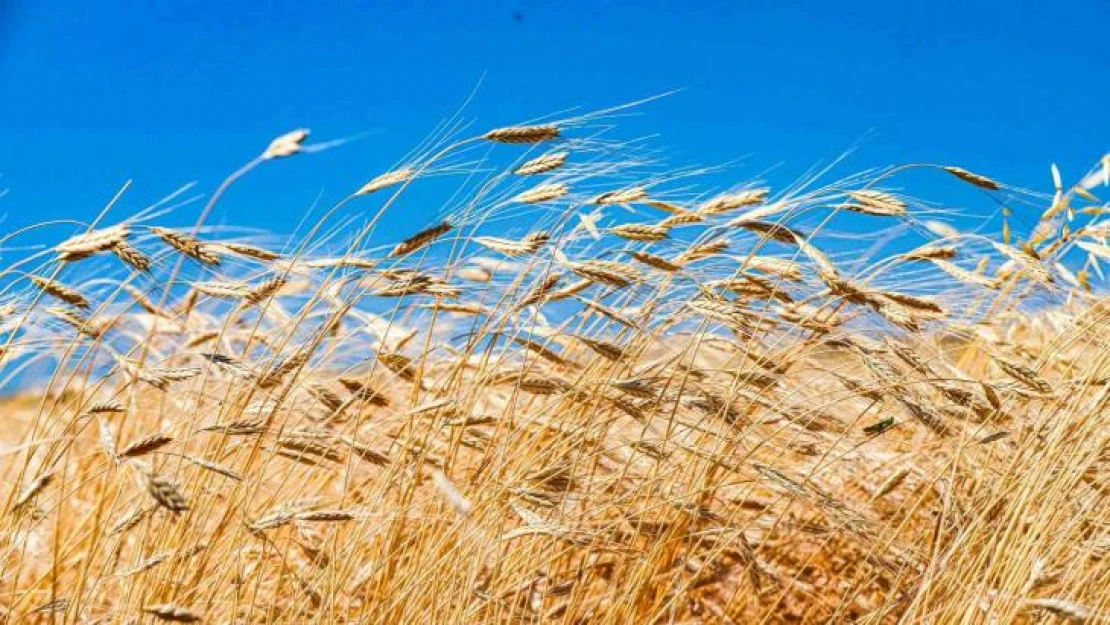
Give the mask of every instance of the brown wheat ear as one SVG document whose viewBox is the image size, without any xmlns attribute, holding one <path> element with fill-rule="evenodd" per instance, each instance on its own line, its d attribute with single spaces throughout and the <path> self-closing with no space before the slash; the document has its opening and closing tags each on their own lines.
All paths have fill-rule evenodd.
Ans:
<svg viewBox="0 0 1110 625">
<path fill-rule="evenodd" d="M 143 611 L 154 616 L 158 619 L 171 622 L 190 623 L 202 622 L 203 618 L 200 615 L 186 608 L 171 603 L 151 605 L 143 608 Z"/>
<path fill-rule="evenodd" d="M 558 127 L 553 125 L 535 125 L 531 126 L 522 126 L 498 128 L 488 132 L 483 136 L 487 140 L 500 143 L 519 144 L 528 144 L 549 141 L 560 137 L 560 131 Z"/>
</svg>

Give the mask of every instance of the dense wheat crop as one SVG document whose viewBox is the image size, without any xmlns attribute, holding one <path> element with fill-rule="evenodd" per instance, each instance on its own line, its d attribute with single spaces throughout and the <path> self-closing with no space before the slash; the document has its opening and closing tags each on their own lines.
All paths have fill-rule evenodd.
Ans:
<svg viewBox="0 0 1110 625">
<path fill-rule="evenodd" d="M 1110 359 L 1099 263 L 1110 259 L 1102 199 L 1110 158 L 1067 184 L 1058 171 L 1047 195 L 1016 188 L 950 164 L 895 166 L 829 182 L 816 175 L 781 191 L 756 184 L 703 190 L 704 169 L 669 169 L 639 143 L 613 139 L 614 111 L 468 134 L 454 119 L 390 171 L 371 172 L 342 200 L 286 242 L 231 236 L 204 223 L 226 189 L 257 167 L 293 167 L 313 149 L 306 130 L 283 135 L 213 192 L 197 219 L 173 196 L 131 217 L 107 210 L 53 247 L 3 266 L 0 297 L 6 401 L 1 443 L 0 607 L 11 621 L 70 623 L 319 623 L 992 622 L 1100 621 L 1110 617 L 1110 426 Z M 446 188 L 437 216 L 398 238 L 381 232 L 382 217 L 402 211 L 428 216 L 427 193 Z M 910 179 L 981 201 L 960 212 L 902 189 Z M 1005 228 L 998 237 L 958 229 L 972 215 L 1001 208 Z M 420 191 L 422 209 L 405 202 Z"/>
</svg>

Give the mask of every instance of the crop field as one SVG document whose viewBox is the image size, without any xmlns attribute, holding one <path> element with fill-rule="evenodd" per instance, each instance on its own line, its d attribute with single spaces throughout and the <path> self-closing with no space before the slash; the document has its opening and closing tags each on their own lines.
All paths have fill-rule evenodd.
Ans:
<svg viewBox="0 0 1110 625">
<path fill-rule="evenodd" d="M 23 255 L 5 256 L 0 275 L 0 368 L 7 391 L 0 431 L 0 613 L 12 623 L 1037 623 L 1110 621 L 1110 325 L 1101 264 L 1110 260 L 1105 193 L 1110 156 L 1067 178 L 1046 162 L 1044 189 L 1017 188 L 955 163 L 895 165 L 840 178 L 821 171 L 780 190 L 755 181 L 709 188 L 722 171 L 670 166 L 640 142 L 618 139 L 621 109 L 488 130 L 449 119 L 392 170 L 376 172 L 287 237 L 247 234 L 208 223 L 226 190 L 258 168 L 293 168 L 321 145 L 301 129 L 281 136 L 197 203 L 184 190 L 130 216 L 114 209 L 126 186 L 97 214 L 75 215 L 55 241 Z M 400 212 L 411 231 L 398 234 L 380 224 Z M 944 204 L 949 191 L 975 206 Z M 11 232 L 4 245 L 13 248 L 27 232 Z"/>
</svg>

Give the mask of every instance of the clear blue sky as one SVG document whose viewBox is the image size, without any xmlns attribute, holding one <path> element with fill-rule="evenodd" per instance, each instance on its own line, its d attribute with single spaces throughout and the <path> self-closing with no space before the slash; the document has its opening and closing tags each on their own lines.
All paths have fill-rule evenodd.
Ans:
<svg viewBox="0 0 1110 625">
<path fill-rule="evenodd" d="M 678 88 L 684 92 L 644 108 L 622 134 L 632 137 L 656 131 L 675 163 L 704 165 L 744 158 L 739 178 L 777 166 L 787 179 L 865 139 L 847 169 L 912 161 L 952 162 L 1009 182 L 1049 189 L 1048 165 L 1055 160 L 1072 180 L 1110 147 L 1106 40 L 1110 3 L 1096 0 L 1060 3 L 1036 2 L 599 2 L 518 0 L 494 3 L 277 1 L 273 2 L 0 0 L 0 187 L 10 190 L 0 201 L 1 229 L 58 217 L 89 218 L 126 178 L 135 179 L 130 211 L 194 179 L 208 192 L 230 171 L 258 152 L 277 133 L 304 125 L 321 139 L 371 132 L 365 140 L 262 172 L 228 194 L 215 220 L 288 231 L 320 191 L 333 198 L 387 168 L 464 99 L 484 75 L 483 85 L 468 112 L 481 127 L 519 121 L 574 106 L 595 109 Z"/>
</svg>

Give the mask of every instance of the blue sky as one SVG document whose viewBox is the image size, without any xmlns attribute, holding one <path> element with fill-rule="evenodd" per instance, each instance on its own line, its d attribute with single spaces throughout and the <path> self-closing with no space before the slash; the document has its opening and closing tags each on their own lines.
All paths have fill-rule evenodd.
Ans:
<svg viewBox="0 0 1110 625">
<path fill-rule="evenodd" d="M 229 194 L 215 215 L 218 221 L 289 231 L 316 196 L 335 198 L 392 165 L 485 79 L 467 113 L 481 128 L 524 120 L 575 106 L 591 110 L 674 89 L 682 92 L 643 108 L 642 115 L 623 121 L 622 137 L 656 133 L 674 163 L 707 165 L 742 159 L 736 180 L 774 168 L 783 183 L 859 144 L 843 173 L 881 164 L 924 161 L 958 164 L 1008 182 L 1050 190 L 1049 164 L 1055 161 L 1072 181 L 1109 148 L 1106 34 L 1110 3 L 932 2 L 537 2 L 217 2 L 208 0 L 71 2 L 11 0 L 0 4 L 0 149 L 1 231 L 47 219 L 91 217 L 127 178 L 136 181 L 123 209 L 132 211 L 195 179 L 206 192 L 283 130 L 307 125 L 320 140 L 368 132 L 364 140 L 256 174 Z"/>
</svg>

